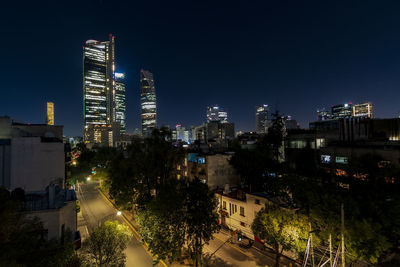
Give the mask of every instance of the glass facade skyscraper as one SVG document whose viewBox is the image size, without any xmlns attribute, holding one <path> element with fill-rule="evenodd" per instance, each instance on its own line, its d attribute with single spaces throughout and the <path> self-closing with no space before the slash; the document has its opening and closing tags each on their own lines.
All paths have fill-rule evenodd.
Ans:
<svg viewBox="0 0 400 267">
<path fill-rule="evenodd" d="M 114 120 L 115 116 L 114 110 L 115 112 L 114 97 L 115 93 L 114 84 L 115 61 L 114 52 L 114 36 L 110 35 L 109 40 L 104 42 L 93 40 L 87 40 L 83 49 L 83 104 L 84 126 L 84 133 L 85 143 L 87 140 L 86 133 L 90 124 L 99 125 L 111 124 Z"/>
<path fill-rule="evenodd" d="M 266 104 L 264 104 L 260 106 L 256 106 L 256 132 L 259 133 L 267 133 L 267 129 L 269 125 L 269 106 Z"/>
<path fill-rule="evenodd" d="M 90 132 L 94 132 L 88 128 L 99 129 L 103 129 L 104 127 L 113 131 L 119 131 L 113 135 L 117 136 L 125 133 L 126 126 L 125 111 L 126 110 L 125 95 L 126 89 L 124 81 L 124 74 L 115 72 L 116 67 L 115 60 L 115 37 L 110 34 L 108 41 L 87 40 L 83 48 L 83 106 L 84 128 L 84 139 L 85 143 L 98 143 Z"/>
<path fill-rule="evenodd" d="M 207 107 L 207 122 L 216 121 L 218 121 L 224 123 L 228 122 L 228 115 L 226 111 L 222 108 L 217 105 L 215 105 L 211 107 Z"/>
<path fill-rule="evenodd" d="M 153 129 L 157 127 L 157 118 L 156 99 L 156 95 L 153 74 L 149 71 L 141 69 L 140 74 L 140 83 L 141 105 L 141 113 L 142 135 L 146 137 L 150 136 Z"/>
<path fill-rule="evenodd" d="M 345 118 L 352 117 L 353 112 L 352 109 L 352 103 L 350 102 L 351 103 L 347 103 L 339 105 L 332 106 L 331 109 L 332 118 L 335 119 Z"/>
<path fill-rule="evenodd" d="M 126 88 L 124 80 L 125 78 L 125 74 L 123 73 L 115 73 L 115 121 L 120 123 L 120 133 L 125 135 L 126 131 Z"/>
</svg>

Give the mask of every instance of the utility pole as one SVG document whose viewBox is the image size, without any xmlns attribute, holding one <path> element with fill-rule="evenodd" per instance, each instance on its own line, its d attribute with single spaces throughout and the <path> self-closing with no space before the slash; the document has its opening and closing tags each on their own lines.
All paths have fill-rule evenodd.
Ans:
<svg viewBox="0 0 400 267">
<path fill-rule="evenodd" d="M 330 233 L 329 236 L 329 251 L 330 259 L 329 257 L 330 261 L 330 267 L 333 267 L 333 263 L 332 252 L 332 237 Z"/>
<path fill-rule="evenodd" d="M 341 238 L 342 254 L 342 267 L 345 267 L 345 251 L 344 234 L 344 206 L 342 202 L 341 207 Z"/>
<path fill-rule="evenodd" d="M 313 243 L 313 234 L 311 222 L 309 222 L 310 239 L 310 245 L 311 253 L 312 267 L 314 267 L 315 263 L 314 265 L 314 258 Z"/>
</svg>

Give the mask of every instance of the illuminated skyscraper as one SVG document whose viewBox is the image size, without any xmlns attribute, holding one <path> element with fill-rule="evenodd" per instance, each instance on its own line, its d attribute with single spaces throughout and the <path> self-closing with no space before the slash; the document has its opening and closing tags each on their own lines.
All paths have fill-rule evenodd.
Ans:
<svg viewBox="0 0 400 267">
<path fill-rule="evenodd" d="M 256 132 L 259 133 L 267 133 L 267 131 L 269 124 L 269 106 L 265 104 L 264 104 L 260 106 L 256 106 Z"/>
<path fill-rule="evenodd" d="M 347 103 L 339 105 L 332 106 L 332 112 L 331 112 L 333 120 L 334 119 L 347 118 L 352 116 L 353 112 L 352 105 L 351 101 L 350 103 Z"/>
<path fill-rule="evenodd" d="M 83 105 L 84 127 L 84 140 L 86 144 L 92 141 L 88 139 L 87 132 L 89 125 L 103 125 L 107 124 L 110 125 L 116 120 L 115 103 L 115 96 L 116 92 L 115 87 L 115 81 L 114 77 L 115 69 L 114 36 L 110 35 L 108 41 L 87 40 L 83 49 Z"/>
<path fill-rule="evenodd" d="M 356 103 L 353 107 L 353 116 L 356 117 L 363 117 L 372 118 L 373 116 L 373 112 L 372 103 L 368 102 L 365 103 L 357 104 Z"/>
<path fill-rule="evenodd" d="M 46 124 L 49 125 L 54 125 L 54 103 L 52 102 L 47 102 L 47 109 Z"/>
<path fill-rule="evenodd" d="M 228 122 L 228 115 L 226 111 L 222 108 L 217 105 L 215 105 L 211 107 L 207 107 L 207 122 L 216 121 L 220 121 L 218 122 L 224 123 Z"/>
<path fill-rule="evenodd" d="M 125 134 L 126 132 L 126 123 L 125 125 L 126 117 L 126 87 L 124 81 L 125 77 L 125 73 L 115 73 L 115 121 L 120 123 L 120 130 L 121 134 Z"/>
<path fill-rule="evenodd" d="M 331 113 L 324 108 L 320 109 L 318 109 L 317 112 L 317 119 L 318 121 L 322 121 L 331 119 Z"/>
<path fill-rule="evenodd" d="M 152 130 L 157 127 L 157 123 L 156 100 L 156 95 L 153 74 L 149 71 L 141 69 L 140 74 L 140 82 L 141 104 L 141 112 L 142 130 L 142 134 L 144 137 L 151 135 Z"/>
</svg>

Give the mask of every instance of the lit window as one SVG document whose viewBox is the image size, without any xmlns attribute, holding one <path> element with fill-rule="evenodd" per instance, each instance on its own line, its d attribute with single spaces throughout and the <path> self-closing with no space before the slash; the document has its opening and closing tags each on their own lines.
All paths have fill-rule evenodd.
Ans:
<svg viewBox="0 0 400 267">
<path fill-rule="evenodd" d="M 336 157 L 336 163 L 343 164 L 347 164 L 348 162 L 348 158 L 346 157 Z"/>
<path fill-rule="evenodd" d="M 326 164 L 331 162 L 331 156 L 329 155 L 321 155 L 321 163 L 326 163 Z"/>
</svg>

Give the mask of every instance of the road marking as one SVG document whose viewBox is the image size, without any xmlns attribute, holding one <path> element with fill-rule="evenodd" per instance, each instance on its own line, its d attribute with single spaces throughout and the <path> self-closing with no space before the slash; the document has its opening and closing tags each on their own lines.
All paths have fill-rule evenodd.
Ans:
<svg viewBox="0 0 400 267">
<path fill-rule="evenodd" d="M 135 236 L 136 239 L 141 243 L 142 243 L 140 239 L 141 236 L 140 235 L 129 221 L 129 220 L 126 219 L 124 214 L 122 212 L 122 216 L 121 216 L 124 221 L 128 226 L 137 236 L 137 237 Z M 115 206 L 105 195 L 101 190 L 98 190 L 98 191 L 107 202 L 117 211 L 118 211 Z M 143 242 L 145 246 L 145 251 L 153 258 L 152 254 L 147 250 L 148 246 L 149 245 L 145 242 Z M 164 267 L 168 267 L 164 261 L 162 260 L 159 261 L 161 262 Z"/>
<path fill-rule="evenodd" d="M 241 253 L 245 255 L 255 261 L 257 260 L 254 257 L 238 248 L 228 243 L 225 244 L 231 247 Z M 213 235 L 214 237 L 224 243 L 225 241 L 218 237 L 219 236 Z"/>
<path fill-rule="evenodd" d="M 85 229 L 87 234 L 87 238 L 89 235 L 89 233 L 87 225 L 85 225 Z"/>
</svg>

